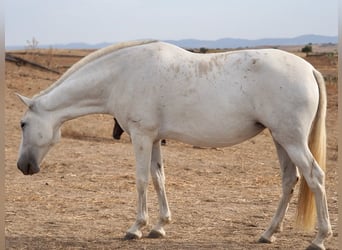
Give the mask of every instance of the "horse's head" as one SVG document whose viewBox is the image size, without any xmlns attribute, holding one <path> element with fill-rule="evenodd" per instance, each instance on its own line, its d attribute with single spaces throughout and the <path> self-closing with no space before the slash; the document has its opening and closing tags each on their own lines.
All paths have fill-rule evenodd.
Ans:
<svg viewBox="0 0 342 250">
<path fill-rule="evenodd" d="M 40 111 L 35 101 L 24 96 L 18 95 L 20 99 L 28 108 L 28 109 L 22 118 L 20 124 L 22 131 L 22 138 L 20 146 L 18 159 L 17 164 L 18 168 L 26 175 L 30 174 L 31 175 L 36 173 L 40 170 L 39 166 L 44 157 L 51 147 L 59 140 L 60 136 L 60 131 L 59 127 L 54 129 L 51 117 L 49 117 L 48 113 Z"/>
</svg>

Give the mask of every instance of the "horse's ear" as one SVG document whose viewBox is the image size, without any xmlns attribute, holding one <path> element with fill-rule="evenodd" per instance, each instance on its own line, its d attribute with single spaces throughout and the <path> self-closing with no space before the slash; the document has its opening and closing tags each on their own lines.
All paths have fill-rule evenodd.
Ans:
<svg viewBox="0 0 342 250">
<path fill-rule="evenodd" d="M 17 93 L 15 93 L 19 98 L 26 106 L 30 108 L 33 104 L 33 100 L 27 97 L 21 95 Z"/>
</svg>

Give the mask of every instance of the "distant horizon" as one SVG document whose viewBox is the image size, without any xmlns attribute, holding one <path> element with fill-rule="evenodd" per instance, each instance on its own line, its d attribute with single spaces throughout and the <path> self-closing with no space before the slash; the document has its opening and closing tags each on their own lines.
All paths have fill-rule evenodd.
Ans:
<svg viewBox="0 0 342 250">
<path fill-rule="evenodd" d="M 185 41 L 201 42 L 214 42 L 221 41 L 229 39 L 239 41 L 248 41 L 252 42 L 278 40 L 288 40 L 302 38 L 311 36 L 314 37 L 320 37 L 329 39 L 338 41 L 338 35 L 333 35 L 307 34 L 297 35 L 299 36 L 289 37 L 268 37 L 257 39 L 253 39 L 234 37 L 224 37 L 216 39 L 199 39 L 195 38 L 173 39 L 154 39 L 156 40 L 169 42 L 177 44 L 177 43 L 181 43 Z M 33 37 L 30 39 L 36 39 L 38 43 L 36 48 L 50 48 L 48 47 L 57 48 L 61 48 L 59 47 L 68 48 L 69 45 L 71 49 L 74 46 L 81 46 L 81 49 L 85 47 L 94 48 L 97 46 L 103 47 L 105 45 L 122 42 L 124 41 L 107 41 L 96 43 L 91 43 L 80 41 L 69 42 L 63 43 L 45 44 L 41 44 L 37 38 Z M 14 50 L 18 49 L 18 50 L 27 48 L 29 45 L 28 40 L 26 44 L 11 45 L 5 44 L 6 50 Z M 334 42 L 312 42 L 313 44 L 328 43 L 336 43 Z M 294 44 L 287 44 L 290 45 L 300 45 L 310 43 L 309 41 L 304 43 Z M 278 45 L 276 44 L 260 44 L 255 46 L 272 45 Z M 135 40 L 140 40 L 153 39 L 155 38 L 144 38 Z M 236 48 L 236 46 L 231 47 L 226 48 Z M 286 44 L 278 44 L 282 45 L 286 46 Z"/>
</svg>

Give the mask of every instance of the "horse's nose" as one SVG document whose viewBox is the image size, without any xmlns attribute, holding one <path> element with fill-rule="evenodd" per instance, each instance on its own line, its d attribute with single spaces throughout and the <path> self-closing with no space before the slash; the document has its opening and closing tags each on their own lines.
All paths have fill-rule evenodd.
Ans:
<svg viewBox="0 0 342 250">
<path fill-rule="evenodd" d="M 30 169 L 31 167 L 29 163 L 24 164 L 24 162 L 23 164 L 20 160 L 17 162 L 17 166 L 20 171 L 25 175 L 28 175 L 30 171 Z"/>
<path fill-rule="evenodd" d="M 18 159 L 17 165 L 18 169 L 25 175 L 32 175 L 39 172 L 39 168 L 33 164 L 29 163 L 31 162 L 24 163 L 19 160 Z"/>
<path fill-rule="evenodd" d="M 29 174 L 28 173 L 28 168 L 29 168 L 26 164 L 26 166 L 19 161 L 21 160 L 17 161 L 17 168 L 25 175 Z"/>
</svg>

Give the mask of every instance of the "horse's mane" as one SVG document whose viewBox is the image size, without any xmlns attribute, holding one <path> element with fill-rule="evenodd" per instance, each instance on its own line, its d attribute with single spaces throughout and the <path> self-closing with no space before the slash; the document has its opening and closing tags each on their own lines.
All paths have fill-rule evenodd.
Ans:
<svg viewBox="0 0 342 250">
<path fill-rule="evenodd" d="M 157 40 L 138 40 L 136 41 L 131 41 L 114 44 L 104 48 L 95 51 L 83 58 L 76 63 L 70 68 L 54 83 L 49 87 L 36 95 L 32 98 L 38 97 L 45 94 L 49 92 L 58 86 L 64 81 L 72 74 L 81 68 L 88 63 L 108 54 L 125 48 L 132 47 L 136 46 L 150 43 L 157 42 Z"/>
</svg>

